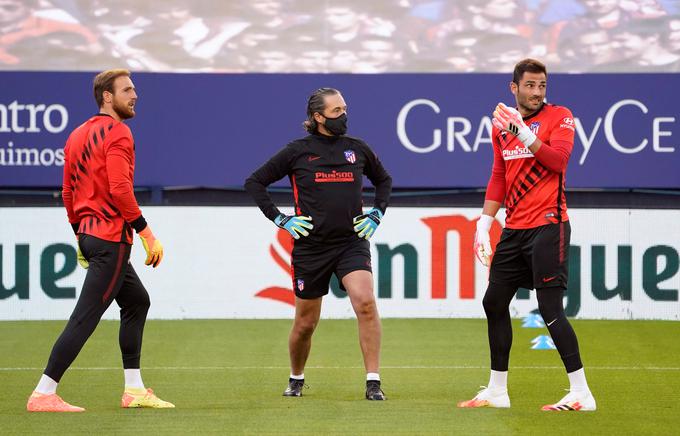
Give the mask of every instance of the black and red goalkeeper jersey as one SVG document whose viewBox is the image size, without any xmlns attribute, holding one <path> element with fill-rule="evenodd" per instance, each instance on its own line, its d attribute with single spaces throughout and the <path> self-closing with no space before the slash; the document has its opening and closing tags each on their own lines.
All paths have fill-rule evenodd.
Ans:
<svg viewBox="0 0 680 436">
<path fill-rule="evenodd" d="M 568 220 L 565 190 L 565 177 L 567 164 L 572 150 L 575 131 L 573 116 L 567 108 L 545 103 L 536 113 L 524 118 L 524 123 L 536 134 L 543 144 L 534 156 L 514 135 L 493 128 L 492 137 L 494 160 L 492 172 L 487 188 L 486 199 L 505 203 L 506 211 L 506 227 L 512 229 L 526 229 Z"/>
<path fill-rule="evenodd" d="M 64 151 L 65 157 L 62 195 L 70 223 L 79 225 L 78 232 L 92 235 L 104 240 L 131 244 L 133 233 L 130 224 L 142 215 L 134 195 L 133 182 L 135 161 L 134 144 L 131 132 L 128 126 L 102 113 L 91 118 L 74 130 L 68 138 Z"/>
<path fill-rule="evenodd" d="M 340 242 L 356 235 L 353 229 L 353 218 L 362 214 L 362 187 L 364 174 L 376 188 L 374 206 L 384 213 L 390 197 L 392 180 L 375 154 L 366 143 L 359 139 L 348 136 L 338 136 L 310 135 L 304 138 L 291 142 L 251 175 L 246 181 L 245 188 L 251 194 L 262 211 L 271 221 L 281 213 L 267 192 L 265 187 L 286 176 L 290 179 L 295 201 L 296 214 L 311 216 L 314 227 L 309 236 L 295 243 L 329 243 Z"/>
</svg>

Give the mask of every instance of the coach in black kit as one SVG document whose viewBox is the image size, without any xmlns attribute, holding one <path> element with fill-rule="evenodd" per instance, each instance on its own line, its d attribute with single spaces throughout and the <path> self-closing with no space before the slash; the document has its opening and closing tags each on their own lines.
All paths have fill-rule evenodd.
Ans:
<svg viewBox="0 0 680 436">
<path fill-rule="evenodd" d="M 321 88 L 313 93 L 308 100 L 305 129 L 311 134 L 290 143 L 259 168 L 246 180 L 245 187 L 265 215 L 278 226 L 287 230 L 295 240 L 291 266 L 296 302 L 295 320 L 289 339 L 291 374 L 284 396 L 301 396 L 304 380 L 304 367 L 311 348 L 311 338 L 320 317 L 322 297 L 328 293 L 331 274 L 336 275 L 343 290 L 347 292 L 358 320 L 360 343 L 367 375 L 366 396 L 367 400 L 384 400 L 385 396 L 380 386 L 379 363 L 381 328 L 374 295 L 369 240 L 378 226 L 385 212 L 391 191 L 391 178 L 373 151 L 363 140 L 345 135 L 347 128 L 347 107 L 340 92 L 331 88 Z M 272 201 L 265 187 L 285 177 L 289 176 L 295 200 L 295 215 L 283 215 Z M 366 214 L 362 210 L 362 182 L 365 174 L 376 188 L 374 206 Z"/>
</svg>

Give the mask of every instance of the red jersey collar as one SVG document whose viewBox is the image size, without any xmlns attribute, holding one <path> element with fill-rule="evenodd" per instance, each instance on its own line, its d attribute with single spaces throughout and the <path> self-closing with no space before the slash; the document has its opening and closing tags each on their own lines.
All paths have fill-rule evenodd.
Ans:
<svg viewBox="0 0 680 436">
<path fill-rule="evenodd" d="M 525 117 L 523 117 L 523 120 L 526 121 L 536 116 L 543 110 L 546 105 L 546 103 L 542 103 L 539 109 L 537 110 L 533 113 Z"/>
</svg>

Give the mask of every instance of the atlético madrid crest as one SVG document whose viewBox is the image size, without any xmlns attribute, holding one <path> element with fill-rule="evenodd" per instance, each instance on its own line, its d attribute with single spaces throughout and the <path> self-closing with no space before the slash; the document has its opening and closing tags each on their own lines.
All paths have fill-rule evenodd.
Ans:
<svg viewBox="0 0 680 436">
<path fill-rule="evenodd" d="M 300 279 L 297 279 L 297 287 L 299 291 L 303 291 L 304 289 L 304 280 Z"/>
<path fill-rule="evenodd" d="M 532 132 L 537 135 L 539 131 L 540 127 L 540 122 L 532 122 L 529 127 Z"/>
<path fill-rule="evenodd" d="M 353 150 L 345 150 L 344 153 L 344 155 L 347 161 L 353 164 L 354 163 L 356 162 L 356 156 Z"/>
</svg>

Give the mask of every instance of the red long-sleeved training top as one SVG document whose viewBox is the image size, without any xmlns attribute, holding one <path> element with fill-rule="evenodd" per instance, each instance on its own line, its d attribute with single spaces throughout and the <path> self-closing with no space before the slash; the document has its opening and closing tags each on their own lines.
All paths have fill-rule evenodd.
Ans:
<svg viewBox="0 0 680 436">
<path fill-rule="evenodd" d="M 70 224 L 78 226 L 78 233 L 85 233 L 105 240 L 132 244 L 132 223 L 141 218 L 141 212 L 133 192 L 133 184 L 135 161 L 134 143 L 129 127 L 105 114 L 99 114 L 92 117 L 73 131 L 67 141 L 64 151 L 65 156 L 62 195 Z"/>
<path fill-rule="evenodd" d="M 575 131 L 572 113 L 565 107 L 548 104 L 544 104 L 536 113 L 524 118 L 524 122 L 537 136 L 543 144 L 534 156 L 514 135 L 492 128 L 492 139 L 494 154 L 494 161 L 485 199 L 505 203 L 506 211 L 506 227 L 512 229 L 525 229 L 568 220 L 565 191 L 565 177 L 567 164 L 572 150 Z"/>
</svg>

